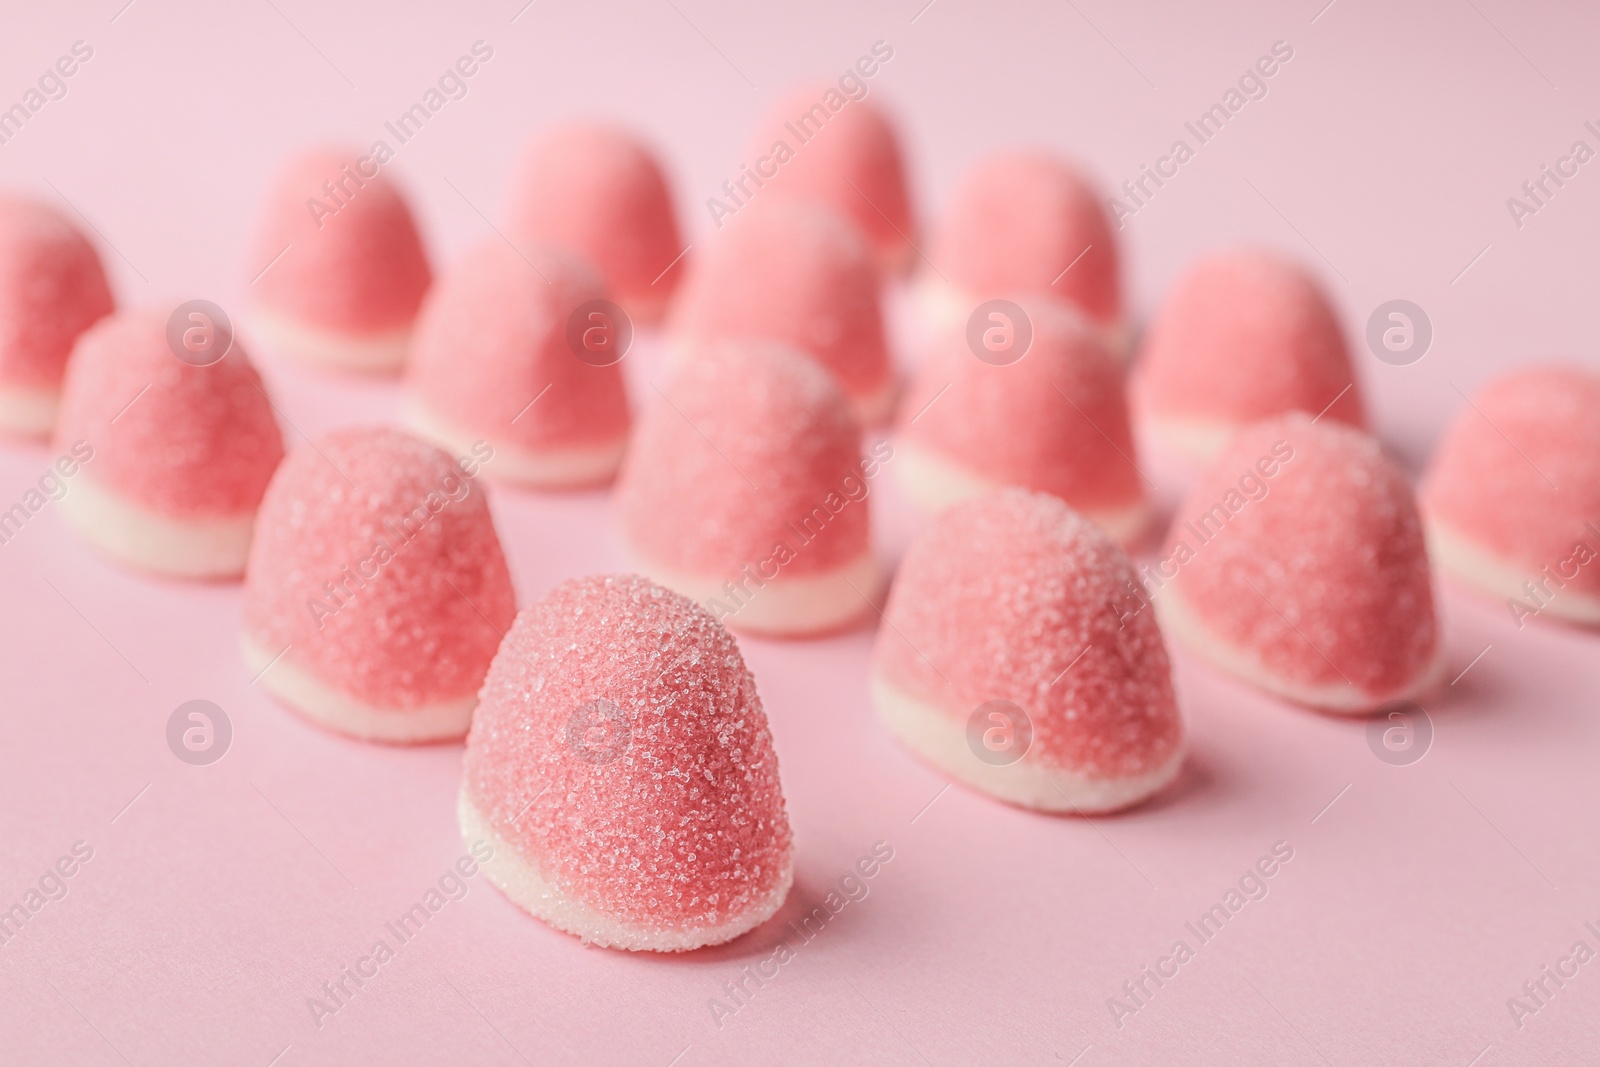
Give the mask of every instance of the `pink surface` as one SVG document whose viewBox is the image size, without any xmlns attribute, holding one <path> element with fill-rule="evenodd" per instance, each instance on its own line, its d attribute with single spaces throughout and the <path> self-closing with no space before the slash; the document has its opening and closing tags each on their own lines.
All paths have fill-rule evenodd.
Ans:
<svg viewBox="0 0 1600 1067">
<path fill-rule="evenodd" d="M 648 1063 L 1186 1063 L 1584 1065 L 1600 1037 L 1600 963 L 1587 962 L 1517 1027 L 1506 1002 L 1600 928 L 1598 638 L 1444 589 L 1440 606 L 1450 664 L 1427 756 L 1406 767 L 1374 759 L 1365 724 L 1306 713 L 1250 692 L 1175 651 L 1176 684 L 1194 749 L 1178 787 L 1151 807 L 1093 822 L 1024 813 L 945 784 L 877 727 L 866 693 L 871 631 L 802 644 L 739 639 L 770 719 L 795 838 L 798 885 L 780 923 L 822 900 L 882 840 L 894 854 L 825 928 L 759 987 L 744 974 L 769 965 L 777 932 L 672 960 L 589 950 L 524 915 L 476 876 L 317 1028 L 308 1006 L 457 864 L 460 745 L 401 750 L 340 740 L 286 713 L 252 685 L 238 658 L 241 589 L 146 580 L 98 561 L 45 503 L 0 548 L 0 902 L 20 901 L 53 869 L 74 872 L 0 953 L 0 1058 L 14 1063 Z M 0 43 L 8 106 L 82 39 L 94 54 L 0 151 L 0 180 L 86 215 L 124 305 L 207 297 L 236 310 L 265 263 L 244 261 L 254 211 L 272 169 L 307 142 L 368 142 L 482 38 L 495 54 L 393 159 L 441 264 L 492 233 L 517 146 L 539 128 L 576 114 L 613 114 L 661 144 L 692 243 L 712 232 L 703 204 L 737 168 L 756 116 L 787 85 L 836 76 L 882 37 L 896 49 L 872 84 L 903 124 L 918 203 L 936 211 L 980 153 L 1035 142 L 1084 161 L 1109 191 L 1155 161 L 1280 38 L 1295 57 L 1123 225 L 1130 303 L 1142 318 L 1195 254 L 1242 240 L 1267 242 L 1311 264 L 1335 298 L 1377 430 L 1414 476 L 1431 445 L 1484 380 L 1534 358 L 1571 358 L 1597 369 L 1592 319 L 1600 179 L 1587 165 L 1517 227 L 1505 201 L 1583 138 L 1600 82 L 1591 54 L 1600 13 L 1505 2 L 1163 4 L 1157 11 L 1089 0 L 1071 6 L 795 5 L 481 3 L 411 15 L 274 0 L 275 6 L 121 1 L 17 8 Z M 523 604 L 571 576 L 621 568 L 608 499 L 489 491 Z M 292 446 L 333 427 L 395 418 L 395 386 L 263 366 Z M 1409 367 L 1379 363 L 1360 344 L 1371 309 L 1399 296 L 1424 306 L 1436 329 L 1432 349 Z M 195 697 L 216 701 L 234 722 L 232 749 L 209 768 L 175 760 L 163 735 L 174 708 Z M 58 457 L 42 445 L 0 448 L 0 505 L 22 501 Z M 1119 1029 L 1107 1004 L 1184 938 L 1194 953 Z M 893 461 L 873 484 L 886 550 L 900 548 L 917 522 L 895 493 Z M 1264 887 L 1204 943 L 1185 927 L 1265 867 Z M 624 362 L 642 399 L 662 370 L 648 336 Z M 717 1027 L 708 1004 L 738 980 L 751 992 Z"/>
</svg>

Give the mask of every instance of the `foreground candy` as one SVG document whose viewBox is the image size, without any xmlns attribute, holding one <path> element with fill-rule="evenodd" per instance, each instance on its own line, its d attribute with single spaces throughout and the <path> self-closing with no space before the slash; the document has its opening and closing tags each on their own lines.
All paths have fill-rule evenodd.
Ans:
<svg viewBox="0 0 1600 1067">
<path fill-rule="evenodd" d="M 976 338 L 950 333 L 940 351 L 924 365 L 900 409 L 897 468 L 914 500 L 933 511 L 1006 484 L 1053 493 L 1123 543 L 1137 537 L 1147 522 L 1147 509 L 1134 451 L 1120 365 L 1101 334 L 1071 307 L 1042 299 L 1024 300 L 985 328 Z"/>
<path fill-rule="evenodd" d="M 229 336 L 219 342 L 220 359 L 200 366 L 177 357 L 169 345 L 166 314 L 142 310 L 107 317 L 80 337 L 67 369 L 55 446 L 62 454 L 92 452 L 61 501 L 65 516 L 86 540 L 113 558 L 144 570 L 185 578 L 230 578 L 243 573 L 262 496 L 284 453 L 280 433 L 259 376 L 242 347 Z"/>
<path fill-rule="evenodd" d="M 357 738 L 396 742 L 419 742 L 461 737 L 467 730 L 489 662 L 515 614 L 513 589 L 485 497 L 469 475 L 475 467 L 394 429 L 343 429 L 289 455 L 268 488 L 249 562 L 245 593 L 244 657 L 260 685 L 312 721 Z"/>
<path fill-rule="evenodd" d="M 659 320 L 684 270 L 679 258 L 685 249 L 673 211 L 670 193 L 661 167 L 651 150 L 628 132 L 589 122 L 558 127 L 528 147 L 513 182 L 508 229 L 520 242 L 561 246 L 580 254 L 602 271 L 607 289 L 636 322 L 647 323 Z"/>
<path fill-rule="evenodd" d="M 1153 571 L 1160 586 L 1153 594 L 1168 633 L 1221 668 L 1275 695 L 1329 711 L 1360 714 L 1391 700 L 1415 695 L 1434 681 L 1443 662 L 1426 550 L 1416 506 L 1406 476 L 1368 435 L 1342 424 L 1295 413 L 1241 431 L 1202 475 L 1172 524 L 1167 549 Z"/>
<path fill-rule="evenodd" d="M 39 437 L 48 436 L 56 421 L 64 370 L 75 340 L 85 329 L 113 310 L 113 300 L 98 254 L 84 235 L 58 211 L 32 200 L 0 195 L 0 433 Z"/>
<path fill-rule="evenodd" d="M 599 304 L 602 293 L 599 277 L 575 256 L 531 247 L 522 252 L 496 241 L 470 249 L 442 278 L 428 298 L 418 322 L 403 403 L 408 423 L 460 456 L 485 441 L 495 455 L 487 471 L 492 478 L 546 489 L 602 484 L 613 477 L 626 444 L 630 418 L 621 373 L 607 347 L 626 343 L 612 308 Z"/>
<path fill-rule="evenodd" d="M 834 630 L 871 609 L 868 601 L 882 581 L 869 541 L 868 477 L 877 472 L 877 461 L 861 459 L 859 428 L 831 377 L 809 358 L 774 346 L 730 343 L 690 359 L 643 418 L 619 480 L 618 503 L 624 540 L 637 565 L 661 583 L 704 604 L 726 625 L 751 632 L 794 635 Z"/>
<path fill-rule="evenodd" d="M 1600 451 L 1600 376 L 1576 366 L 1530 366 L 1493 382 L 1464 407 L 1435 454 L 1421 495 L 1432 555 L 1439 568 L 1495 596 L 1502 597 L 1519 624 L 1537 614 L 1600 626 Z"/>
<path fill-rule="evenodd" d="M 827 208 L 774 194 L 756 201 L 729 223 L 696 264 L 674 311 L 671 325 L 679 358 L 687 358 L 723 340 L 768 340 L 794 347 L 814 357 L 837 378 L 861 421 L 871 423 L 887 417 L 896 387 L 888 356 L 879 300 L 879 277 L 867 248 L 850 223 Z"/>
<path fill-rule="evenodd" d="M 766 714 L 734 639 L 703 608 L 639 576 L 588 577 L 566 581 L 520 614 L 489 670 L 467 746 L 458 812 L 468 845 L 483 841 L 494 849 L 484 872 L 512 901 L 552 926 L 604 947 L 677 952 L 728 941 L 771 918 L 788 894 L 793 872 L 791 834 Z"/>
<path fill-rule="evenodd" d="M 943 276 L 929 275 L 924 282 L 924 299 L 937 325 L 961 327 L 982 301 L 1019 294 L 1048 295 L 1079 307 L 1121 349 L 1123 342 L 1122 307 L 1117 242 L 1101 198 L 1078 170 L 1048 154 L 1020 153 L 994 156 L 979 164 L 963 179 L 934 237 L 929 256 Z"/>
<path fill-rule="evenodd" d="M 283 168 L 269 194 L 249 269 L 261 272 L 250 285 L 256 301 L 252 323 L 267 350 L 287 352 L 311 363 L 351 370 L 383 373 L 396 371 L 405 359 L 413 321 L 432 276 L 411 209 L 375 159 L 321 151 L 295 157 Z"/>
<path fill-rule="evenodd" d="M 880 716 L 904 744 L 953 778 L 1013 804 L 1046 811 L 1102 812 L 1126 808 L 1158 791 L 1178 774 L 1185 738 L 1160 630 L 1150 612 L 1121 616 L 1134 571 L 1128 559 L 1098 528 L 1051 495 L 1006 488 L 959 504 L 939 516 L 909 549 L 891 591 L 874 654 L 872 690 Z"/>
<path fill-rule="evenodd" d="M 1240 427 L 1295 410 L 1360 427 L 1365 424 L 1360 391 L 1337 318 L 1319 284 L 1299 266 L 1268 250 L 1241 249 L 1210 256 L 1191 267 L 1164 302 L 1144 342 L 1135 376 L 1134 396 L 1137 412 L 1161 445 L 1198 464 L 1211 459 Z"/>
<path fill-rule="evenodd" d="M 817 86 L 798 90 L 783 97 L 763 119 L 748 151 L 751 162 L 742 166 L 739 175 L 725 183 L 711 210 L 723 221 L 716 203 L 736 213 L 751 198 L 768 195 L 763 188 L 826 204 L 854 223 L 869 242 L 881 271 L 899 274 L 913 263 L 916 229 L 900 146 L 894 129 L 885 113 L 868 99 L 850 99 L 834 86 Z"/>
</svg>

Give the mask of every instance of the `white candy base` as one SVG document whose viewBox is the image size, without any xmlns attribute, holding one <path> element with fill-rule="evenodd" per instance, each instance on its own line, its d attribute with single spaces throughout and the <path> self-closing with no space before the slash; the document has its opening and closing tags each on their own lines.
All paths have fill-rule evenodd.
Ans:
<svg viewBox="0 0 1600 1067">
<path fill-rule="evenodd" d="M 401 709 L 371 705 L 331 687 L 293 664 L 289 655 L 274 660 L 283 650 L 266 650 L 247 637 L 243 641 L 244 659 L 257 684 L 302 716 L 326 728 L 357 739 L 402 744 L 413 744 L 462 739 L 467 734 L 477 702 L 477 692 L 415 708 Z"/>
<path fill-rule="evenodd" d="M 1368 692 L 1343 682 L 1327 685 L 1311 685 L 1284 677 L 1266 668 L 1254 654 L 1217 637 L 1201 622 L 1184 601 L 1176 584 L 1168 584 L 1154 599 L 1161 625 L 1167 635 L 1222 670 L 1265 692 L 1298 704 L 1337 714 L 1364 715 L 1390 701 L 1414 698 L 1436 684 L 1444 671 L 1445 662 L 1442 642 L 1426 666 L 1412 680 L 1390 692 Z"/>
<path fill-rule="evenodd" d="M 491 481 L 540 489 L 572 489 L 604 485 L 613 481 L 627 446 L 627 436 L 602 444 L 557 448 L 534 452 L 508 444 L 487 434 L 476 435 L 459 430 L 433 414 L 418 397 L 408 396 L 402 400 L 402 417 L 405 423 L 419 435 L 434 442 L 455 456 L 469 456 L 476 441 L 486 440 L 494 451 L 493 457 L 482 465 L 482 474 Z"/>
<path fill-rule="evenodd" d="M 173 577 L 192 579 L 234 579 L 244 573 L 255 523 L 255 512 L 234 516 L 187 519 L 163 515 L 134 502 L 114 491 L 98 485 L 86 468 L 67 482 L 67 491 L 60 504 L 64 516 L 85 540 L 109 557 L 139 569 Z"/>
<path fill-rule="evenodd" d="M 895 469 L 908 496 L 928 514 L 936 514 L 957 503 L 1003 487 L 1005 483 L 994 481 L 940 455 L 902 438 L 897 440 Z M 1137 540 L 1149 525 L 1149 507 L 1142 497 L 1121 508 L 1099 509 L 1074 508 L 1097 525 L 1119 544 L 1127 545 Z"/>
<path fill-rule="evenodd" d="M 1090 815 L 1126 809 L 1157 793 L 1177 776 L 1185 755 L 1181 746 L 1163 765 L 1148 773 L 1120 778 L 1107 778 L 1029 761 L 1026 757 L 1007 765 L 993 765 L 978 758 L 970 748 L 965 726 L 937 708 L 906 693 L 880 675 L 873 676 L 871 690 L 879 716 L 890 729 L 913 752 L 954 779 L 1008 803 L 1040 811 Z"/>
<path fill-rule="evenodd" d="M 747 581 L 748 595 L 739 590 L 737 599 L 726 590 L 727 577 L 722 579 L 685 575 L 655 564 L 635 550 L 631 553 L 640 571 L 654 580 L 710 609 L 729 629 L 760 635 L 798 637 L 835 631 L 874 609 L 871 601 L 881 590 L 885 578 L 877 558 L 869 551 L 846 564 L 827 571 L 792 577 L 780 573 L 758 588 L 754 580 Z M 729 612 L 720 611 L 712 602 L 728 607 Z"/>
<path fill-rule="evenodd" d="M 279 313 L 257 309 L 248 320 L 249 331 L 261 350 L 273 354 L 282 353 L 303 363 L 346 371 L 384 375 L 398 373 L 407 358 L 412 329 L 408 326 L 372 333 L 349 333 L 312 325 Z"/>
<path fill-rule="evenodd" d="M 493 857 L 480 865 L 487 878 L 515 904 L 555 928 L 602 947 L 638 951 L 679 952 L 727 942 L 764 923 L 775 914 L 786 898 L 793 880 L 792 858 L 771 894 L 742 915 L 716 927 L 678 930 L 636 926 L 624 923 L 572 897 L 546 882 L 534 865 L 522 857 L 482 816 L 463 787 L 458 800 L 458 817 L 464 841 L 470 844 L 484 840 L 493 851 Z"/>
</svg>

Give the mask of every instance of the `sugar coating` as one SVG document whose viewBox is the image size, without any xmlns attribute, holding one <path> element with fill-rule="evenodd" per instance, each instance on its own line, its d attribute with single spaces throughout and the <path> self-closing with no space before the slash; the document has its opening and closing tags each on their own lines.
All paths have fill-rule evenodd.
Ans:
<svg viewBox="0 0 1600 1067">
<path fill-rule="evenodd" d="M 1436 658 L 1440 638 L 1423 535 L 1410 484 L 1373 438 L 1341 423 L 1293 413 L 1242 430 L 1199 479 L 1174 520 L 1165 557 L 1171 560 L 1183 542 L 1193 557 L 1179 563 L 1175 585 L 1185 605 L 1214 638 L 1255 658 L 1267 671 L 1304 689 L 1352 686 L 1361 694 L 1384 695 L 1400 691 L 1425 674 Z"/>
<path fill-rule="evenodd" d="M 979 163 L 961 181 L 934 237 L 931 258 L 958 288 L 981 300 L 1016 293 L 1046 293 L 1078 306 L 1099 323 L 1116 323 L 1122 312 L 1117 241 L 1102 200 L 1088 180 L 1071 165 L 1046 153 L 997 154 Z"/>
<path fill-rule="evenodd" d="M 754 681 L 733 638 L 700 606 L 637 575 L 583 577 L 566 581 L 520 613 L 485 680 L 464 759 L 464 792 L 497 832 L 555 888 L 622 923 L 662 932 L 724 926 L 770 898 L 791 864 L 792 840 L 771 735 Z M 605 715 L 584 715 L 603 700 L 626 722 L 626 741 L 618 729 L 583 733 L 585 723 L 606 723 Z"/>
<path fill-rule="evenodd" d="M 959 504 L 941 514 L 909 548 L 891 591 L 874 652 L 874 672 L 904 693 L 940 709 L 964 727 L 973 710 L 992 699 L 1010 700 L 1032 720 L 1033 740 L 1023 761 L 1110 778 L 1147 774 L 1167 764 L 1183 743 L 1183 727 L 1174 696 L 1167 653 L 1154 614 L 1145 611 L 1118 622 L 1135 574 L 1127 556 L 1095 526 L 1054 496 L 1009 487 Z"/>
<path fill-rule="evenodd" d="M 1195 263 L 1174 286 L 1151 326 L 1139 358 L 1136 391 L 1142 409 L 1155 417 L 1183 417 L 1242 424 L 1300 410 L 1357 426 L 1365 426 L 1361 393 L 1336 314 L 1318 282 L 1297 264 L 1269 250 L 1242 247 L 1211 255 Z"/>
<path fill-rule="evenodd" d="M 245 623 L 247 638 L 271 656 L 288 647 L 284 658 L 325 685 L 375 706 L 409 710 L 474 692 L 515 612 L 513 588 L 484 493 L 446 453 L 391 428 L 342 429 L 290 454 L 272 480 L 262 505 L 246 574 Z"/>
<path fill-rule="evenodd" d="M 844 99 L 835 86 L 817 85 L 797 89 L 782 97 L 763 118 L 747 153 L 765 189 L 777 190 L 794 197 L 822 202 L 852 221 L 869 242 L 882 265 L 896 269 L 907 264 L 917 229 L 898 136 L 886 113 L 870 99 L 853 100 L 833 110 L 826 103 Z M 792 151 L 793 156 L 777 164 L 776 147 L 780 142 Z M 759 165 L 763 157 L 774 159 L 774 164 Z M 776 169 L 776 174 L 765 175 L 765 169 Z M 826 118 L 818 119 L 818 104 Z"/>
<path fill-rule="evenodd" d="M 798 201 L 773 193 L 753 201 L 728 224 L 695 265 L 673 311 L 672 329 L 676 335 L 697 346 L 720 340 L 767 340 L 791 345 L 814 357 L 839 380 L 851 398 L 868 398 L 882 391 L 891 375 L 880 305 L 878 274 L 865 244 L 846 220 L 822 206 Z"/>
<path fill-rule="evenodd" d="M 531 243 L 563 246 L 581 255 L 601 269 L 608 290 L 623 303 L 666 300 L 684 273 L 683 263 L 673 264 L 684 248 L 665 175 L 653 151 L 630 132 L 599 123 L 573 123 L 553 128 L 527 147 L 512 183 L 507 230 Z"/>
<path fill-rule="evenodd" d="M 51 390 L 59 385 L 74 342 L 83 331 L 113 310 L 113 299 L 99 256 L 90 241 L 63 215 L 48 205 L 16 196 L 0 195 L 0 384 Z"/>
<path fill-rule="evenodd" d="M 79 338 L 66 373 L 54 447 L 64 452 L 81 439 L 95 450 L 84 476 L 130 501 L 166 517 L 200 520 L 254 514 L 284 453 L 281 435 L 261 379 L 238 339 L 220 361 L 199 367 L 176 358 L 166 337 L 167 316 L 151 309 L 121 312 L 100 321 Z"/>
<path fill-rule="evenodd" d="M 1489 384 L 1458 415 L 1435 452 L 1421 495 L 1426 514 L 1532 576 L 1550 566 L 1576 591 L 1600 593 L 1600 567 L 1567 565 L 1579 543 L 1600 552 L 1600 535 L 1592 524 L 1600 522 L 1600 375 L 1573 365 L 1545 365 L 1520 369 Z"/>
<path fill-rule="evenodd" d="M 793 577 L 830 570 L 859 558 L 869 548 L 869 504 L 861 468 L 860 430 L 837 386 L 819 364 L 795 352 L 770 345 L 728 343 L 691 358 L 642 416 L 618 483 L 617 506 L 625 539 L 650 562 L 693 576 L 735 578 L 743 568 L 774 557 L 780 543 L 792 550 L 779 559 L 782 574 Z"/>
<path fill-rule="evenodd" d="M 567 340 L 568 319 L 581 304 L 604 295 L 599 275 L 576 256 L 549 248 L 530 247 L 519 251 L 496 239 L 469 249 L 443 276 L 426 300 L 414 336 L 406 382 L 408 390 L 436 415 L 464 433 L 535 452 L 552 447 L 608 443 L 627 433 L 630 414 L 618 365 L 596 367 L 577 358 Z"/>
<path fill-rule="evenodd" d="M 432 278 L 426 254 L 414 217 L 397 187 L 370 159 L 362 172 L 359 153 L 317 149 L 292 157 L 277 175 L 267 197 L 249 265 L 252 274 L 273 264 L 251 284 L 260 306 L 315 326 L 355 334 L 379 333 L 410 325 Z M 329 213 L 311 209 L 312 202 L 320 203 Z"/>
<path fill-rule="evenodd" d="M 963 332 L 947 336 L 933 359 L 924 364 L 902 404 L 897 432 L 904 438 L 991 481 L 1053 493 L 1078 509 L 1103 510 L 1135 506 L 1143 497 L 1120 365 L 1102 338 L 1073 308 L 1046 299 L 1017 298 L 1032 325 L 1033 339 L 1024 357 L 1000 367 L 977 359 Z"/>
</svg>

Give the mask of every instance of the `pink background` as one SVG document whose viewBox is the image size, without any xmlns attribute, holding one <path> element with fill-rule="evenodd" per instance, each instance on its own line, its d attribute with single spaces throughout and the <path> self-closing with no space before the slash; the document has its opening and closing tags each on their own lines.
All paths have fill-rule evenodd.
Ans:
<svg viewBox="0 0 1600 1067">
<path fill-rule="evenodd" d="M 896 857 L 825 931 L 719 1029 L 707 1002 L 776 943 L 773 927 L 716 950 L 670 959 L 586 949 L 514 909 L 479 877 L 319 1030 L 305 1002 L 367 949 L 464 851 L 453 820 L 460 746 L 404 750 L 351 743 L 301 723 L 252 687 L 237 650 L 240 589 L 150 581 L 103 564 L 70 536 L 51 507 L 0 550 L 0 905 L 10 905 L 80 839 L 95 855 L 0 954 L 0 1062 L 79 1063 L 823 1063 L 1587 1063 L 1600 1036 L 1600 962 L 1591 962 L 1518 1030 L 1505 1001 L 1600 923 L 1595 704 L 1600 672 L 1593 635 L 1536 623 L 1518 632 L 1503 606 L 1442 590 L 1452 677 L 1492 647 L 1430 710 L 1437 736 L 1421 763 L 1392 768 L 1368 751 L 1364 726 L 1282 706 L 1176 657 L 1194 751 L 1180 784 L 1154 805 L 1097 821 L 1028 815 L 945 783 L 891 742 L 872 716 L 864 687 L 871 632 L 798 645 L 742 640 L 771 716 L 798 843 L 798 879 L 785 919 L 811 907 L 879 839 Z M 870 86 L 901 118 L 924 220 L 983 152 L 1021 143 L 1047 144 L 1081 159 L 1110 188 L 1153 161 L 1277 39 L 1295 58 L 1123 231 L 1132 305 L 1144 317 L 1184 263 L 1206 247 L 1251 238 L 1287 249 L 1320 272 L 1341 307 L 1381 435 L 1413 471 L 1476 385 L 1518 361 L 1560 354 L 1592 365 L 1600 162 L 1592 163 L 1519 231 L 1504 202 L 1600 118 L 1599 13 L 1497 0 L 1339 0 L 1145 8 L 1094 0 L 995 8 L 967 0 L 771 5 L 501 0 L 421 13 L 290 0 L 242 4 L 101 1 L 14 6 L 0 39 L 0 104 L 8 105 L 79 38 L 95 56 L 0 154 L 0 183 L 71 203 L 96 229 L 123 305 L 207 297 L 237 309 L 260 265 L 243 256 L 265 174 L 287 151 L 320 139 L 367 144 L 479 38 L 495 56 L 390 165 L 413 196 L 438 263 L 493 233 L 514 152 L 533 130 L 573 113 L 612 115 L 648 132 L 663 149 L 693 241 L 708 238 L 704 199 L 736 171 L 759 108 L 796 80 L 835 76 L 881 38 L 896 52 Z M 498 490 L 492 499 L 523 603 L 566 576 L 621 566 L 604 494 L 544 498 Z M 1105 1002 L 1158 958 L 1277 840 L 1295 849 L 1264 900 L 1251 903 L 1119 1029 Z M 293 444 L 338 425 L 393 417 L 393 386 L 330 378 L 263 361 Z M 1428 310 L 1436 340 L 1419 364 L 1383 366 L 1359 342 L 1371 308 L 1401 296 Z M 233 719 L 233 749 L 209 768 L 180 764 L 163 740 L 168 714 L 194 697 L 217 701 Z M 0 507 L 14 503 L 54 457 L 42 446 L 0 447 Z M 895 552 L 916 525 L 896 496 L 892 469 L 874 486 L 885 548 Z M 638 387 L 657 372 L 653 337 L 628 361 Z"/>
</svg>

